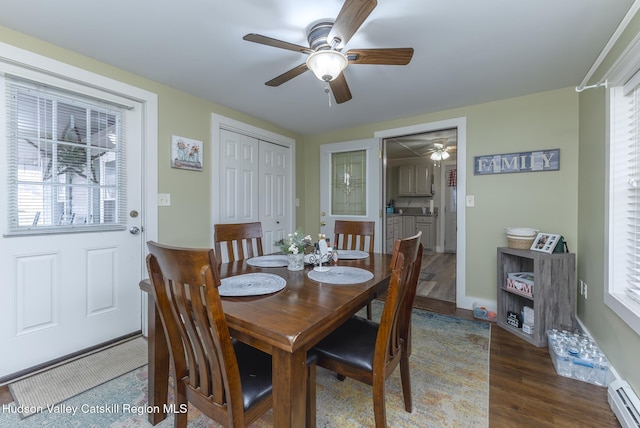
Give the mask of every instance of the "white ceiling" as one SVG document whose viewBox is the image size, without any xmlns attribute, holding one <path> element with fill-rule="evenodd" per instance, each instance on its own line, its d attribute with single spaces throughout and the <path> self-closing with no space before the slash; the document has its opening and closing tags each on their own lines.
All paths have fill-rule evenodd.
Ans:
<svg viewBox="0 0 640 428">
<path fill-rule="evenodd" d="M 248 33 L 256 33 L 307 47 L 305 30 L 312 22 L 325 18 L 336 18 L 344 0 L 112 0 L 91 5 L 85 0 L 0 0 L 0 24 L 278 125 L 295 132 L 306 135 L 555 89 L 578 86 L 632 4 L 632 0 L 381 0 L 344 49 L 414 47 L 415 53 L 408 66 L 351 65 L 344 71 L 354 99 L 329 107 L 323 84 L 309 71 L 276 88 L 264 86 L 264 82 L 304 62 L 304 54 L 244 41 L 242 37 Z"/>
</svg>

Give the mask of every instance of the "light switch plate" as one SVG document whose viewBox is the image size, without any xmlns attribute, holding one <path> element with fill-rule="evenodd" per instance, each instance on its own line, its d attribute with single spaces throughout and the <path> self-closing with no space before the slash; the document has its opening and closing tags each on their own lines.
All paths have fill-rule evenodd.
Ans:
<svg viewBox="0 0 640 428">
<path fill-rule="evenodd" d="M 171 204 L 171 199 L 170 194 L 163 193 L 159 193 L 158 196 L 158 206 L 170 206 Z"/>
<path fill-rule="evenodd" d="M 475 197 L 472 195 L 467 195 L 466 198 L 466 206 L 469 207 L 474 207 L 475 205 Z"/>
</svg>

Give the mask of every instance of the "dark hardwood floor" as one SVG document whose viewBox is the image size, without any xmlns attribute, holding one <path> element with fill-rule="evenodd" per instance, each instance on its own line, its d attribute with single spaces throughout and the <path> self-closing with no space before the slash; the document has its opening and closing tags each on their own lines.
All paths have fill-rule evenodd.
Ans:
<svg viewBox="0 0 640 428">
<path fill-rule="evenodd" d="M 537 348 L 492 323 L 491 334 L 490 359 L 489 420 L 490 427 L 615 427 L 619 425 L 607 402 L 607 389 L 579 381 L 562 377 L 557 375 L 550 359 L 547 348 Z M 471 311 L 456 308 L 454 303 L 417 296 L 416 307 L 466 319 L 474 319 Z M 0 391 L 0 405 L 13 401 L 7 386 L 1 386 Z"/>
<path fill-rule="evenodd" d="M 619 423 L 610 409 L 607 399 L 607 388 L 568 378 L 557 375 L 546 347 L 538 348 L 499 327 L 495 323 L 491 323 L 489 413 L 489 427 L 618 427 Z M 471 311 L 457 308 L 451 303 L 417 296 L 415 306 L 431 311 L 467 319 L 475 319 Z"/>
</svg>

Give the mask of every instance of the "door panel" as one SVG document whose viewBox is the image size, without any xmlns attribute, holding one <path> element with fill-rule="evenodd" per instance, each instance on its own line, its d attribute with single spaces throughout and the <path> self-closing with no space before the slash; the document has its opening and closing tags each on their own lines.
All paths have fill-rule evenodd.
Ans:
<svg viewBox="0 0 640 428">
<path fill-rule="evenodd" d="M 137 285 L 143 274 L 144 233 L 132 234 L 128 228 L 141 226 L 141 217 L 127 216 L 126 229 L 119 230 L 4 237 L 0 239 L 0 281 L 3 285 L 0 289 L 0 341 L 9 352 L 5 352 L 0 360 L 0 378 L 13 374 L 116 338 L 141 330 L 141 294 Z M 141 212 L 142 194 L 142 169 L 141 145 L 129 144 L 127 148 L 127 212 Z M 128 130 L 127 142 L 143 141 L 132 125 Z M 0 218 L 8 218 L 6 200 L 0 203 Z M 6 230 L 6 223 L 1 223 L 2 229 Z"/>
<path fill-rule="evenodd" d="M 226 130 L 220 130 L 220 145 L 221 191 L 220 200 L 225 202 L 220 208 L 220 223 L 238 223 L 258 221 L 259 216 L 258 209 L 258 187 L 259 143 L 258 139 Z"/>
<path fill-rule="evenodd" d="M 263 230 L 263 248 L 265 255 L 279 250 L 273 243 L 285 237 L 288 225 L 287 213 L 291 211 L 292 195 L 291 186 L 290 149 L 282 146 L 264 141 L 260 141 L 260 169 L 259 173 L 261 185 L 260 200 L 260 219 Z"/>
<path fill-rule="evenodd" d="M 327 144 L 320 146 L 321 164 L 321 171 L 327 172 L 321 175 L 321 223 L 319 227 L 320 232 L 333 241 L 334 235 L 334 224 L 336 220 L 375 221 L 375 230 L 374 251 L 381 252 L 384 239 L 381 226 L 381 188 L 382 180 L 379 142 L 375 139 L 364 139 L 338 143 Z M 365 159 L 365 167 L 362 172 L 359 165 L 353 165 L 355 171 L 349 172 L 348 159 L 342 163 L 343 171 L 335 171 L 332 161 L 334 155 L 347 154 L 351 152 L 358 152 L 363 150 L 366 152 Z M 362 214 L 347 214 L 337 213 L 350 205 L 358 205 L 356 211 Z M 334 199 L 340 194 L 342 198 L 351 192 L 358 195 L 356 200 L 348 196 L 337 204 Z M 364 198 L 364 204 L 362 209 L 358 208 Z M 360 176 L 364 178 L 361 182 L 355 178 Z M 314 237 L 313 231 L 305 231 Z"/>
<path fill-rule="evenodd" d="M 451 253 L 456 253 L 457 249 L 457 164 L 451 164 L 445 166 L 445 178 L 446 182 L 444 184 L 445 188 L 444 221 L 444 252 Z M 455 173 L 455 177 L 451 175 Z"/>
</svg>

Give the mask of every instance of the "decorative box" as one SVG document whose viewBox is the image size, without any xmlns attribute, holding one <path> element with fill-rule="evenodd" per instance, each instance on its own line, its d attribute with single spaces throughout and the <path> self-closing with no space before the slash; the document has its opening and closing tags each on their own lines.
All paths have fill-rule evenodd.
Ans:
<svg viewBox="0 0 640 428">
<path fill-rule="evenodd" d="M 507 318 L 507 324 L 513 327 L 517 328 L 521 328 L 522 326 L 522 321 L 519 314 L 515 313 L 517 312 L 508 311 Z"/>
<path fill-rule="evenodd" d="M 508 290 L 521 295 L 532 298 L 533 297 L 534 277 L 533 272 L 517 272 L 515 273 L 508 273 L 506 287 Z"/>
</svg>

